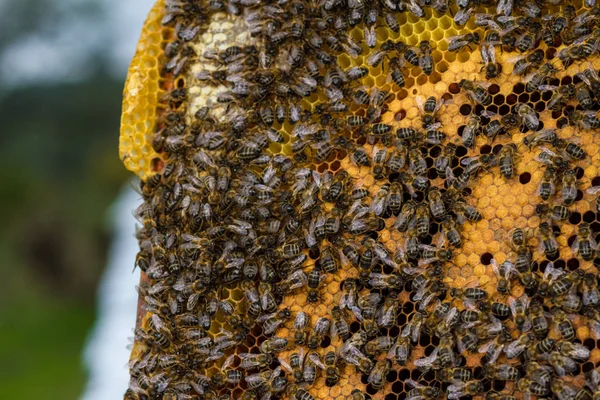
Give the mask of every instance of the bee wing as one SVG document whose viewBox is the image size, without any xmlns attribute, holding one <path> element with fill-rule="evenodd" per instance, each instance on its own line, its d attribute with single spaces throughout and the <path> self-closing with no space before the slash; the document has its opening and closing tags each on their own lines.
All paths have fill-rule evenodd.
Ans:
<svg viewBox="0 0 600 400">
<path fill-rule="evenodd" d="M 271 314 L 266 314 L 262 315 L 257 318 L 257 322 L 261 323 L 269 319 L 270 318 L 274 317 L 277 314 L 275 313 L 269 313 Z M 268 307 L 264 307 L 262 308 L 266 308 Z"/>
<path fill-rule="evenodd" d="M 422 96 L 417 96 L 415 99 L 416 104 L 421 114 L 425 114 L 424 108 L 425 100 Z"/>
<path fill-rule="evenodd" d="M 324 365 L 319 356 L 318 353 L 311 353 L 308 358 L 317 366 L 322 369 L 325 370 L 327 367 Z"/>
<path fill-rule="evenodd" d="M 586 190 L 586 193 L 593 195 L 599 193 L 600 191 L 600 186 L 592 186 Z"/>
<path fill-rule="evenodd" d="M 379 50 L 374 52 L 368 56 L 366 61 L 368 65 L 373 66 L 379 63 L 381 59 L 384 56 L 385 52 L 381 50 Z"/>
<path fill-rule="evenodd" d="M 293 326 L 293 329 L 304 329 L 306 326 L 308 321 L 306 313 L 301 311 L 297 313 Z"/>
<path fill-rule="evenodd" d="M 463 34 L 461 35 L 456 35 L 448 37 L 445 38 L 446 41 L 450 43 L 451 42 L 457 40 L 463 39 L 466 36 Z"/>
</svg>

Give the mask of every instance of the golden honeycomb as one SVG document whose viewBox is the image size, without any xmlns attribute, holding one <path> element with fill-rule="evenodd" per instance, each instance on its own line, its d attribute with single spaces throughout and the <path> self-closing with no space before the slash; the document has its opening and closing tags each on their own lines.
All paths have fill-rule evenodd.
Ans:
<svg viewBox="0 0 600 400">
<path fill-rule="evenodd" d="M 561 342 L 551 307 L 563 308 L 558 296 L 549 297 L 525 288 L 513 275 L 510 296 L 497 291 L 498 280 L 491 263 L 516 262 L 517 253 L 509 238 L 516 227 L 523 230 L 532 253 L 532 272 L 540 282 L 548 269 L 548 259 L 571 280 L 578 272 L 592 274 L 594 287 L 598 285 L 596 266 L 570 250 L 583 221 L 591 226 L 593 237 L 599 233 L 596 198 L 585 190 L 600 185 L 600 157 L 596 135 L 600 123 L 589 130 L 572 124 L 565 110 L 582 109 L 577 98 L 570 98 L 558 112 L 547 109 L 557 89 L 527 91 L 525 76 L 514 74 L 515 57 L 525 57 L 537 49 L 559 70 L 543 81 L 552 86 L 585 85 L 579 75 L 587 69 L 600 70 L 597 53 L 564 67 L 557 55 L 578 44 L 562 45 L 560 35 L 550 48 L 538 34 L 534 47 L 522 52 L 497 43 L 495 57 L 502 69 L 497 77 L 486 79 L 480 41 L 453 53 L 447 49 L 454 36 L 477 32 L 482 40 L 492 29 L 477 22 L 479 13 L 496 14 L 496 5 L 488 1 L 473 7 L 471 19 L 459 26 L 453 19 L 463 6 L 454 4 L 442 15 L 418 1 L 399 2 L 423 7 L 423 18 L 409 10 L 394 12 L 381 3 L 368 3 L 382 12 L 374 27 L 377 46 L 366 46 L 367 22 L 336 30 L 353 40 L 338 49 L 324 44 L 341 71 L 367 66 L 369 73 L 348 85 L 341 97 L 348 107 L 333 127 L 319 122 L 332 86 L 324 83 L 329 63 L 320 63 L 314 90 L 304 96 L 244 92 L 259 87 L 256 72 L 278 71 L 273 79 L 280 85 L 293 85 L 309 67 L 286 67 L 294 45 L 314 32 L 308 21 L 318 7 L 333 7 L 330 15 L 347 15 L 342 3 L 286 2 L 272 8 L 259 2 L 231 3 L 176 0 L 156 3 L 145 25 L 125 86 L 120 149 L 125 166 L 144 180 L 141 190 L 147 205 L 136 212 L 144 228 L 139 235 L 141 250 L 137 263 L 144 272 L 140 292 L 140 321 L 132 358 L 132 383 L 125 398 L 266 398 L 270 396 L 301 399 L 349 398 L 357 388 L 365 398 L 388 399 L 417 398 L 407 379 L 440 389 L 439 398 L 470 398 L 459 382 L 439 379 L 440 366 L 425 370 L 417 365 L 440 348 L 441 337 L 421 332 L 404 366 L 394 362 L 378 391 L 369 375 L 347 362 L 336 385 L 327 384 L 323 370 L 312 383 L 296 381 L 292 373 L 267 375 L 300 349 L 323 358 L 328 351 L 343 352 L 345 340 L 327 333 L 315 350 L 294 344 L 294 319 L 300 311 L 308 314 L 310 331 L 321 317 L 331 319 L 333 307 L 339 305 L 345 283 L 362 277 L 357 264 L 338 259 L 339 267 L 317 284 L 318 301 L 310 302 L 307 287 L 277 296 L 277 311 L 288 309 L 292 315 L 271 333 L 264 333 L 268 320 L 246 324 L 235 320 L 225 309 L 233 305 L 233 315 L 245 320 L 250 310 L 246 286 L 248 282 L 260 289 L 259 281 L 268 281 L 276 289 L 287 277 L 282 271 L 292 258 L 281 255 L 295 239 L 307 240 L 312 221 L 348 208 L 317 195 L 318 206 L 302 216 L 302 228 L 283 237 L 284 224 L 290 220 L 279 208 L 286 200 L 273 201 L 263 185 L 237 198 L 248 173 L 261 178 L 279 154 L 290 158 L 295 174 L 308 167 L 324 180 L 327 172 L 346 172 L 352 179 L 352 186 L 367 189 L 366 205 L 371 205 L 386 183 L 402 182 L 406 204 L 408 184 L 392 172 L 378 179 L 372 166 L 357 165 L 349 148 L 338 147 L 321 159 L 317 154 L 322 143 L 308 144 L 305 151 L 293 151 L 300 140 L 297 126 L 310 122 L 352 141 L 371 158 L 376 146 L 393 154 L 395 145 L 380 136 L 342 124 L 350 116 L 368 117 L 370 107 L 352 100 L 352 91 L 387 92 L 380 116 L 364 125 L 383 123 L 395 130 L 409 127 L 420 131 L 423 117 L 417 102 L 432 97 L 446 100 L 436 115 L 446 137 L 439 143 L 416 143 L 427 167 L 428 183 L 446 193 L 451 181 L 438 176 L 433 164 L 449 142 L 458 145 L 451 170 L 460 178 L 469 157 L 490 154 L 497 161 L 504 145 L 516 144 L 515 176 L 505 179 L 496 165 L 479 170 L 462 192 L 465 202 L 480 211 L 482 220 L 457 223 L 463 243 L 442 266 L 441 281 L 447 288 L 436 296 L 456 307 L 461 316 L 473 308 L 486 314 L 475 301 L 461 301 L 451 289 L 483 288 L 491 300 L 506 303 L 525 294 L 541 304 L 550 327 L 543 336 Z M 537 213 L 538 204 L 561 205 L 561 178 L 556 178 L 556 193 L 545 203 L 537 193 L 548 165 L 538 159 L 542 146 L 527 147 L 522 141 L 533 133 L 523 123 L 492 139 L 478 133 L 472 150 L 463 145 L 461 136 L 472 115 L 481 116 L 484 126 L 507 115 L 517 115 L 517 103 L 529 104 L 539 119 L 538 129 L 555 129 L 559 138 L 576 141 L 588 156 L 581 160 L 564 156 L 577 179 L 577 195 L 565 220 L 550 219 Z M 394 253 L 405 248 L 408 235 L 395 227 L 398 212 L 374 215 L 372 206 L 368 214 L 385 224 L 357 234 L 347 231 L 322 238 L 316 246 L 301 246 L 306 259 L 300 269 L 307 275 L 320 267 L 324 249 L 330 246 L 337 252 L 348 242 L 364 255 L 369 237 L 382 244 L 393 261 L 382 258 L 369 266 L 371 273 L 391 274 L 399 267 Z M 586 307 L 568 313 L 575 330 L 573 342 L 590 350 L 562 374 L 551 367 L 552 381 L 540 395 L 561 398 L 593 398 L 583 393 L 586 382 L 594 392 L 589 375 L 600 363 L 595 324 Z M 494 398 L 496 392 L 523 399 L 530 360 L 552 367 L 557 359 L 526 353 L 510 359 L 503 353 L 495 364 L 514 366 L 521 380 L 490 378 L 483 373 L 488 361 L 478 349 L 487 341 L 480 340 L 474 350 L 455 349 L 455 367 L 466 368 L 481 386 L 471 398 Z M 371 284 L 360 284 L 358 294 L 379 293 L 400 303 L 395 322 L 389 327 L 379 326 L 378 335 L 401 338 L 406 328 L 424 312 L 430 317 L 436 310 L 435 300 L 422 310 L 407 276 L 401 289 L 375 289 Z M 430 41 L 434 68 L 430 76 L 406 60 L 401 69 L 406 83 L 401 89 L 389 77 L 393 57 L 402 57 L 401 51 L 391 50 L 377 66 L 369 65 L 370 57 L 388 41 L 405 43 L 418 54 L 421 41 Z M 244 371 L 242 353 L 261 354 L 261 345 L 271 337 L 287 338 L 290 344 L 267 365 Z M 282 135 L 281 141 L 270 140 L 263 153 L 269 160 L 258 162 L 258 154 L 238 159 L 239 150 L 268 125 Z M 261 123 L 260 109 L 266 105 L 298 105 L 302 111 L 299 122 L 290 121 L 288 109 L 285 122 Z M 257 250 L 245 250 L 249 228 L 237 221 L 252 221 L 244 211 L 257 211 L 262 207 L 272 214 L 254 230 L 270 233 L 251 242 Z M 207 328 L 177 326 L 181 314 L 203 316 L 214 298 L 227 304 L 214 313 Z M 476 104 L 458 84 L 464 79 L 489 83 L 490 105 Z M 548 219 L 556 232 L 558 255 L 547 258 L 540 249 L 540 224 Z M 532 17 L 523 25 L 505 30 L 526 37 L 528 21 L 553 21 L 566 13 L 566 5 L 542 7 L 541 13 L 552 18 Z M 598 9 L 570 3 L 590 30 L 583 39 L 595 38 Z M 199 222 L 186 214 L 194 201 L 209 203 L 219 217 Z M 209 350 L 229 332 L 245 331 L 244 339 L 213 357 Z M 283 222 L 277 231 L 280 246 L 272 251 L 259 240 L 275 235 L 264 226 L 277 217 Z M 231 188 L 226 195 L 215 191 L 211 178 L 218 184 L 221 166 L 231 171 Z M 440 219 L 433 218 L 426 234 L 420 243 L 435 246 L 441 235 Z M 220 370 L 243 372 L 241 381 L 220 386 L 213 382 Z M 296 175 L 277 169 L 281 181 L 275 189 L 293 191 Z M 234 239 L 233 248 L 245 254 L 240 266 L 224 266 L 241 261 L 223 251 L 228 235 Z M 500 319 L 514 341 L 525 336 L 510 317 Z M 365 330 L 351 309 L 344 311 L 351 334 Z M 262 262 L 264 275 L 273 272 L 276 278 L 266 278 L 259 273 L 247 279 L 244 267 Z M 219 138 L 227 131 L 232 144 L 210 146 L 200 135 Z M 267 69 L 262 53 L 271 46 L 279 52 Z M 253 390 L 247 377 L 264 373 L 266 380 Z M 579 281 L 569 293 L 581 297 L 588 288 Z M 231 134 L 236 118 L 246 118 L 247 127 Z M 397 33 L 383 20 L 391 13 L 399 24 Z M 207 264 L 211 269 L 209 284 L 198 287 Z M 514 21 L 526 14 L 526 4 L 512 10 Z M 427 204 L 425 191 L 417 190 L 414 201 Z M 274 26 L 271 33 L 251 34 L 262 17 L 261 32 Z M 249 74 L 240 81 L 231 64 Z M 185 90 L 184 100 L 172 100 L 177 89 Z M 258 56 L 244 54 L 243 46 L 253 46 Z M 297 214 L 306 200 L 293 197 Z M 303 21 L 305 33 L 294 32 L 296 21 Z M 384 363 L 386 350 L 369 359 Z M 285 386 L 274 389 L 278 376 L 286 379 Z M 167 57 L 173 42 L 179 42 L 179 50 Z M 249 62 L 245 64 L 225 61 L 227 56 Z M 361 55 L 348 48 L 360 42 Z M 179 119 L 172 125 L 167 118 L 175 113 Z M 222 367 L 230 354 L 234 364 Z M 462 330 L 485 326 L 481 321 Z M 217 78 L 225 70 L 232 79 Z M 272 38 L 281 32 L 287 32 L 283 39 Z M 556 348 L 550 355 L 564 357 Z M 304 44 L 307 55 L 316 52 Z M 261 304 L 260 315 L 269 314 Z M 176 138 L 170 148 L 166 140 Z M 536 337 L 531 349 L 542 340 Z"/>
</svg>

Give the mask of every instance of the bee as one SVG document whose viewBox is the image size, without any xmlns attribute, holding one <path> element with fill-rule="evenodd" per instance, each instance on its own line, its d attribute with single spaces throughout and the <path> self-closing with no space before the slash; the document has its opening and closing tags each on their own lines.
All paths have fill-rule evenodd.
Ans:
<svg viewBox="0 0 600 400">
<path fill-rule="evenodd" d="M 427 236 L 429 232 L 430 218 L 430 214 L 429 207 L 424 203 L 420 203 L 415 207 L 416 229 L 418 237 L 423 238 Z"/>
<path fill-rule="evenodd" d="M 522 118 L 518 115 L 510 113 L 504 116 L 499 119 L 495 119 L 491 121 L 485 126 L 483 130 L 483 134 L 487 137 L 493 140 L 496 136 L 500 134 L 504 134 L 509 133 L 510 129 L 518 127 L 522 123 Z"/>
<path fill-rule="evenodd" d="M 536 71 L 530 74 L 525 78 L 526 84 L 526 89 L 529 93 L 539 89 L 551 77 L 559 71 L 550 63 L 545 63 Z"/>
<path fill-rule="evenodd" d="M 561 341 L 557 343 L 556 350 L 564 357 L 575 359 L 580 361 L 584 361 L 588 359 L 590 355 L 590 350 L 582 344 L 565 341 Z"/>
<path fill-rule="evenodd" d="M 468 287 L 465 289 L 453 288 L 450 293 L 451 296 L 462 299 L 479 300 L 485 299 L 487 296 L 486 290 L 476 287 Z"/>
<path fill-rule="evenodd" d="M 322 273 L 321 267 L 317 263 L 313 268 L 309 273 L 307 279 L 307 285 L 309 289 L 307 296 L 307 301 L 312 303 L 319 302 L 319 287 L 324 278 L 328 275 Z"/>
<path fill-rule="evenodd" d="M 539 396 L 543 396 L 548 394 L 549 390 L 546 385 L 539 384 L 539 383 L 534 381 L 527 378 L 522 378 L 518 380 L 516 386 L 518 391 Z"/>
<path fill-rule="evenodd" d="M 571 322 L 571 321 L 565 312 L 559 307 L 556 307 L 551 310 L 554 326 L 558 331 L 562 338 L 569 341 L 575 339 L 575 331 Z"/>
<path fill-rule="evenodd" d="M 350 340 L 345 342 L 342 346 L 340 350 L 340 355 L 346 362 L 355 366 L 359 369 L 358 370 L 365 374 L 369 374 L 373 367 L 373 362 L 362 353 L 359 349 L 356 344 Z"/>
<path fill-rule="evenodd" d="M 446 214 L 446 209 L 444 204 L 442 200 L 442 195 L 438 187 L 433 187 L 428 190 L 427 194 L 427 198 L 430 210 L 432 216 L 438 219 L 442 219 Z"/>
<path fill-rule="evenodd" d="M 359 389 L 354 389 L 351 393 L 349 399 L 352 400 L 370 400 L 372 399 L 370 395 L 366 393 L 365 393 Z"/>
<path fill-rule="evenodd" d="M 292 316 L 288 308 L 283 309 L 271 314 L 262 315 L 258 318 L 256 322 L 263 323 L 263 330 L 266 335 L 272 334 L 286 321 Z"/>
<path fill-rule="evenodd" d="M 483 217 L 481 213 L 473 206 L 470 205 L 463 200 L 459 200 L 454 202 L 451 207 L 453 212 L 457 215 L 457 221 L 462 224 L 467 220 L 475 222 L 480 221 Z"/>
<path fill-rule="evenodd" d="M 585 84 L 580 84 L 575 87 L 575 96 L 580 106 L 584 109 L 588 110 L 593 107 L 594 103 L 591 92 Z"/>
<path fill-rule="evenodd" d="M 501 65 L 496 61 L 495 52 L 495 48 L 492 44 L 487 46 L 487 48 L 484 44 L 481 48 L 481 54 L 484 65 L 481 70 L 485 69 L 485 75 L 487 79 L 492 79 L 497 77 L 501 73 L 502 69 Z"/>
<path fill-rule="evenodd" d="M 332 319 L 331 329 L 331 333 L 332 337 L 340 336 L 342 339 L 346 339 L 349 335 L 350 331 L 349 326 L 345 318 L 344 312 L 339 306 L 335 306 L 331 311 Z"/>
<path fill-rule="evenodd" d="M 514 143 L 510 143 L 502 147 L 502 148 L 498 154 L 498 161 L 501 174 L 507 179 L 511 178 L 516 174 L 515 169 L 515 165 L 514 158 L 517 151 L 517 147 Z"/>
<path fill-rule="evenodd" d="M 415 313 L 411 319 L 411 321 L 403 327 L 401 334 L 402 337 L 409 337 L 413 343 L 417 343 L 421 333 L 421 330 L 425 321 L 425 316 L 421 313 Z"/>
<path fill-rule="evenodd" d="M 540 245 L 540 251 L 543 251 L 547 258 L 551 258 L 555 257 L 558 253 L 558 244 L 555 238 L 551 227 L 548 222 L 543 222 L 539 225 L 538 230 Z"/>
<path fill-rule="evenodd" d="M 409 400 L 432 399 L 438 398 L 440 396 L 441 392 L 438 387 L 426 386 L 419 383 L 411 379 L 406 379 L 406 384 L 412 388 L 408 391 L 406 399 Z"/>
<path fill-rule="evenodd" d="M 288 340 L 284 338 L 277 337 L 273 337 L 268 339 L 261 343 L 259 347 L 262 353 L 268 354 L 272 354 L 282 352 L 287 348 L 288 344 Z"/>
<path fill-rule="evenodd" d="M 595 275 L 588 273 L 583 275 L 580 285 L 582 296 L 582 302 L 585 307 L 591 306 L 595 306 L 597 307 L 600 302 L 600 292 L 598 288 L 597 280 Z"/>
<path fill-rule="evenodd" d="M 515 381 L 520 378 L 520 374 L 518 369 L 510 365 L 506 364 L 494 365 L 490 364 L 486 364 L 483 369 L 483 373 L 489 379 L 493 379 L 505 381 Z"/>
<path fill-rule="evenodd" d="M 295 319 L 293 327 L 293 334 L 296 345 L 304 345 L 308 337 L 308 332 L 307 328 L 308 322 L 308 317 L 306 313 L 302 312 L 298 312 Z"/>
<path fill-rule="evenodd" d="M 436 115 L 440 109 L 447 102 L 443 99 L 438 100 L 433 96 L 431 96 L 424 101 L 422 97 L 416 96 L 416 102 L 417 106 L 422 116 L 422 128 L 429 130 L 434 130 L 440 127 L 441 125 L 437 119 Z"/>
<path fill-rule="evenodd" d="M 310 385 L 314 384 L 315 380 L 316 380 L 318 375 L 319 369 L 326 369 L 326 366 L 322 362 L 318 353 L 313 352 L 308 355 L 304 361 L 303 376 L 303 381 Z"/>
<path fill-rule="evenodd" d="M 383 274 L 379 273 L 371 272 L 369 276 L 369 285 L 376 289 L 389 289 L 402 290 L 404 283 L 401 277 L 395 274 Z"/>
<path fill-rule="evenodd" d="M 476 83 L 466 79 L 460 80 L 459 87 L 467 93 L 467 96 L 471 102 L 482 105 L 483 106 L 487 106 L 491 104 L 492 100 L 491 96 L 486 89 L 492 84 L 488 82 L 480 82 Z"/>
<path fill-rule="evenodd" d="M 588 188 L 585 192 L 592 195 L 596 195 L 600 192 L 600 186 L 595 186 Z M 598 196 L 597 195 L 595 204 L 596 204 L 596 213 L 600 213 L 600 196 Z"/>
<path fill-rule="evenodd" d="M 509 297 L 508 301 L 515 323 L 516 327 L 522 332 L 528 332 L 532 327 L 531 321 L 528 316 L 527 311 L 529 307 L 530 300 L 526 294 L 524 294 L 516 300 L 514 297 Z"/>
<path fill-rule="evenodd" d="M 401 88 L 405 86 L 405 78 L 403 74 L 401 69 L 404 63 L 403 63 L 402 59 L 398 57 L 394 57 L 387 63 L 390 69 L 390 73 L 389 77 L 397 86 Z"/>
<path fill-rule="evenodd" d="M 508 359 L 512 359 L 517 357 L 521 355 L 525 351 L 527 347 L 533 343 L 534 339 L 533 335 L 531 333 L 527 333 L 522 335 L 517 339 L 511 342 L 505 346 L 504 351 Z"/>
<path fill-rule="evenodd" d="M 416 213 L 416 209 L 417 207 L 414 201 L 410 200 L 403 204 L 400 213 L 396 219 L 394 226 L 399 232 L 405 232 L 408 228 L 409 224 L 413 219 Z M 600 185 L 598 188 L 600 189 Z"/>
<path fill-rule="evenodd" d="M 459 367 L 449 367 L 451 368 L 446 368 L 439 371 L 438 372 L 439 379 L 443 382 L 447 382 L 450 383 L 456 381 L 461 381 L 465 382 L 470 381 L 472 377 L 472 373 L 470 369 Z"/>
<path fill-rule="evenodd" d="M 293 352 L 289 357 L 289 363 L 284 359 L 278 356 L 278 360 L 283 369 L 287 371 L 293 376 L 296 383 L 300 383 L 304 381 L 303 371 L 303 367 L 305 358 L 304 349 L 301 347 L 298 352 Z"/>
<path fill-rule="evenodd" d="M 239 356 L 241 360 L 240 367 L 245 370 L 250 370 L 262 368 L 266 367 L 272 363 L 273 359 L 272 355 L 268 354 L 260 353 L 256 354 L 246 353 L 240 353 Z"/>
<path fill-rule="evenodd" d="M 373 148 L 373 153 L 372 160 L 373 158 L 372 170 L 373 176 L 377 179 L 382 179 L 384 172 L 384 164 L 386 160 L 387 156 L 387 149 L 385 148 L 379 149 L 376 144 Z"/>
<path fill-rule="evenodd" d="M 529 310 L 529 314 L 533 330 L 534 333 L 537 339 L 541 339 L 545 338 L 548 332 L 549 325 L 544 311 L 540 304 L 536 301 L 530 305 Z"/>
<path fill-rule="evenodd" d="M 593 96 L 599 99 L 600 97 L 600 78 L 596 70 L 590 64 L 590 68 L 584 70 L 583 72 L 576 75 L 585 83 L 591 92 Z"/>
<path fill-rule="evenodd" d="M 323 359 L 325 367 L 326 385 L 330 387 L 336 385 L 341 375 L 338 366 L 339 362 L 337 354 L 333 351 L 328 351 L 330 352 L 326 353 Z"/>
<path fill-rule="evenodd" d="M 448 47 L 448 51 L 459 51 L 465 47 L 469 47 L 470 50 L 470 44 L 477 45 L 480 40 L 480 35 L 476 32 L 474 33 L 470 33 L 462 35 L 454 36 L 445 39 L 449 42 Z"/>
<path fill-rule="evenodd" d="M 521 118 L 524 124 L 528 129 L 533 131 L 537 129 L 539 125 L 539 120 L 536 111 L 526 104 L 522 103 L 517 103 L 514 109 Z"/>
<path fill-rule="evenodd" d="M 547 201 L 550 197 L 554 195 L 556 191 L 555 182 L 557 171 L 552 165 L 548 165 L 545 170 L 537 190 L 537 194 L 543 199 L 541 200 Z"/>
<path fill-rule="evenodd" d="M 307 345 L 309 348 L 314 350 L 320 345 L 329 329 L 330 325 L 330 320 L 326 318 L 320 317 L 317 322 L 308 336 Z"/>
<path fill-rule="evenodd" d="M 377 319 L 377 324 L 381 327 L 385 328 L 389 328 L 393 326 L 396 320 L 397 314 L 400 308 L 400 304 L 397 298 L 389 297 L 385 299 L 381 309 L 381 313 Z"/>
<path fill-rule="evenodd" d="M 557 139 L 551 144 L 558 150 L 561 150 L 565 154 L 574 159 L 579 160 L 583 160 L 586 156 L 585 151 L 577 144 L 573 142 L 563 139 Z"/>
<path fill-rule="evenodd" d="M 419 53 L 419 58 L 418 63 L 424 73 L 428 76 L 433 72 L 434 64 L 433 57 L 432 59 L 431 53 L 432 49 L 429 41 L 428 40 L 424 40 L 420 42 L 419 47 L 420 52 Z"/>
<path fill-rule="evenodd" d="M 461 26 L 466 24 L 469 19 L 474 8 L 472 7 L 465 7 L 463 8 L 459 8 L 459 9 L 454 16 L 454 21 L 457 25 Z"/>
<path fill-rule="evenodd" d="M 492 259 L 490 263 L 494 272 L 497 277 L 497 291 L 502 294 L 510 294 L 510 289 L 512 278 L 516 273 L 514 265 L 510 261 L 506 261 L 499 265 L 496 260 Z"/>
<path fill-rule="evenodd" d="M 486 393 L 486 395 L 485 400 L 517 400 L 517 398 L 509 394 L 497 392 L 493 390 Z"/>
<path fill-rule="evenodd" d="M 393 345 L 388 351 L 387 358 L 395 360 L 397 364 L 402 366 L 407 364 L 412 349 L 411 344 L 410 338 L 401 336 L 398 336 L 395 343 Z"/>
<path fill-rule="evenodd" d="M 456 222 L 451 218 L 447 217 L 442 220 L 441 225 L 442 229 L 442 233 L 450 245 L 456 248 L 460 248 L 462 244 L 461 236 L 456 227 Z"/>
<path fill-rule="evenodd" d="M 583 129 L 595 129 L 600 128 L 600 119 L 596 116 L 597 112 L 593 110 L 571 110 L 566 112 L 567 117 L 571 125 L 579 127 Z"/>
<path fill-rule="evenodd" d="M 377 362 L 371 371 L 367 380 L 371 385 L 374 390 L 378 391 L 382 389 L 386 382 L 386 377 L 392 366 L 390 360 L 386 359 L 381 360 Z"/>
<path fill-rule="evenodd" d="M 556 131 L 552 129 L 544 129 L 530 134 L 523 139 L 523 144 L 531 148 L 532 147 L 538 145 L 542 143 L 554 143 L 557 139 Z"/>
<path fill-rule="evenodd" d="M 453 384 L 448 387 L 448 399 L 458 399 L 464 396 L 471 396 L 476 395 L 482 393 L 484 389 L 483 385 L 480 381 L 474 380 L 466 382 L 458 382 Z"/>
<path fill-rule="evenodd" d="M 569 384 L 562 380 L 558 379 L 553 379 L 550 388 L 552 392 L 557 399 L 562 400 L 575 399 L 577 392 L 577 388 L 574 386 Z"/>
</svg>

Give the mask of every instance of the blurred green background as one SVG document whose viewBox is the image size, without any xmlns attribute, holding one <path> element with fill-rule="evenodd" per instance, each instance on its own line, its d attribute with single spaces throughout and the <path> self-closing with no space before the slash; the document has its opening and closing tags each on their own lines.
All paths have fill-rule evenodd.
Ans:
<svg viewBox="0 0 600 400">
<path fill-rule="evenodd" d="M 131 178 L 118 159 L 118 136 L 122 89 L 128 62 L 133 53 L 143 20 L 153 0 L 0 0 L 0 196 L 2 203 L 0 210 L 0 272 L 3 284 L 0 293 L 0 383 L 3 398 L 30 399 L 75 399 L 80 395 L 85 382 L 85 374 L 81 361 L 82 347 L 95 318 L 95 298 L 98 281 L 105 266 L 107 249 L 112 234 L 106 220 L 107 210 L 120 190 Z"/>
</svg>

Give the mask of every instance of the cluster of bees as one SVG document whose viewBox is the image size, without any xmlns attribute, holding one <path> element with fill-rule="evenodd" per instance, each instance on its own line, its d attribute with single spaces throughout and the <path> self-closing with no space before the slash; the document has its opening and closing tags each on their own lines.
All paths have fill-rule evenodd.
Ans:
<svg viewBox="0 0 600 400">
<path fill-rule="evenodd" d="M 583 196 L 597 196 L 600 185 L 582 181 L 579 164 L 589 156 L 576 140 L 561 138 L 561 128 L 570 127 L 585 132 L 600 128 L 600 77 L 589 61 L 598 56 L 600 40 L 600 8 L 590 3 L 578 9 L 563 1 L 381 0 L 265 1 L 249 0 L 166 0 L 163 22 L 174 34 L 164 49 L 164 95 L 151 146 L 162 156 L 155 173 L 139 185 L 144 203 L 134 212 L 142 227 L 136 232 L 141 246 L 135 263 L 148 278 L 138 287 L 146 316 L 135 332 L 137 347 L 130 364 L 131 381 L 125 399 L 316 399 L 316 382 L 332 388 L 359 374 L 364 385 L 352 388 L 345 397 L 355 400 L 396 396 L 407 400 L 477 398 L 508 400 L 519 398 L 600 399 L 600 370 L 589 361 L 591 348 L 577 339 L 575 320 L 600 336 L 600 295 L 597 271 L 558 265 L 560 225 L 571 223 L 572 209 Z M 453 287 L 444 279 L 456 253 L 464 246 L 463 228 L 484 218 L 468 197 L 484 174 L 498 174 L 508 181 L 517 180 L 517 161 L 523 151 L 535 151 L 544 173 L 538 189 L 537 227 L 514 229 L 506 239 L 514 254 L 502 263 L 492 257 L 485 263 L 498 277 L 494 294 L 476 285 Z M 458 27 L 473 19 L 478 30 L 447 39 L 447 52 L 482 52 L 481 82 L 465 78 L 450 85 L 451 93 L 465 93 L 470 104 L 467 122 L 456 133 L 445 130 L 440 117 L 450 101 L 446 95 L 414 98 L 421 115 L 412 126 L 398 127 L 401 116 L 383 123 L 393 92 L 405 88 L 408 71 L 417 68 L 427 77 L 435 71 L 434 45 L 425 39 L 413 47 L 400 40 L 379 40 L 378 28 L 400 33 L 403 14 L 419 17 L 450 14 Z M 506 67 L 497 61 L 498 52 L 514 54 L 512 74 L 523 76 L 524 91 L 548 97 L 545 110 L 519 100 L 504 114 L 494 105 L 488 88 Z M 225 13 L 244 22 L 250 40 L 217 49 L 194 46 L 213 16 Z M 589 264 L 598 260 L 597 223 L 580 222 L 571 244 L 573 256 Z M 340 282 L 324 314 L 317 315 L 289 306 L 294 298 L 307 305 L 325 303 L 327 282 Z M 194 95 L 185 81 L 214 89 L 216 94 L 192 109 Z M 526 133 L 522 143 L 505 142 L 484 153 L 475 143 L 483 138 L 490 144 L 517 133 Z M 388 380 L 398 370 L 410 369 L 402 392 L 392 394 Z M 566 83 L 555 76 L 574 62 L 583 68 Z M 384 86 L 363 83 L 375 68 L 388 76 Z M 402 240 L 392 249 L 380 239 L 383 232 L 400 232 Z M 549 111 L 558 128 L 545 128 L 539 113 Z M 349 67 L 339 65 L 341 54 L 365 63 Z M 333 160 L 341 160 L 334 172 L 317 167 Z M 478 354 L 479 365 L 468 365 L 465 359 Z M 422 337 L 429 337 L 431 345 L 422 351 Z M 595 198 L 595 213 L 600 214 L 600 199 Z M 349 32 L 362 30 L 359 38 Z"/>
</svg>

